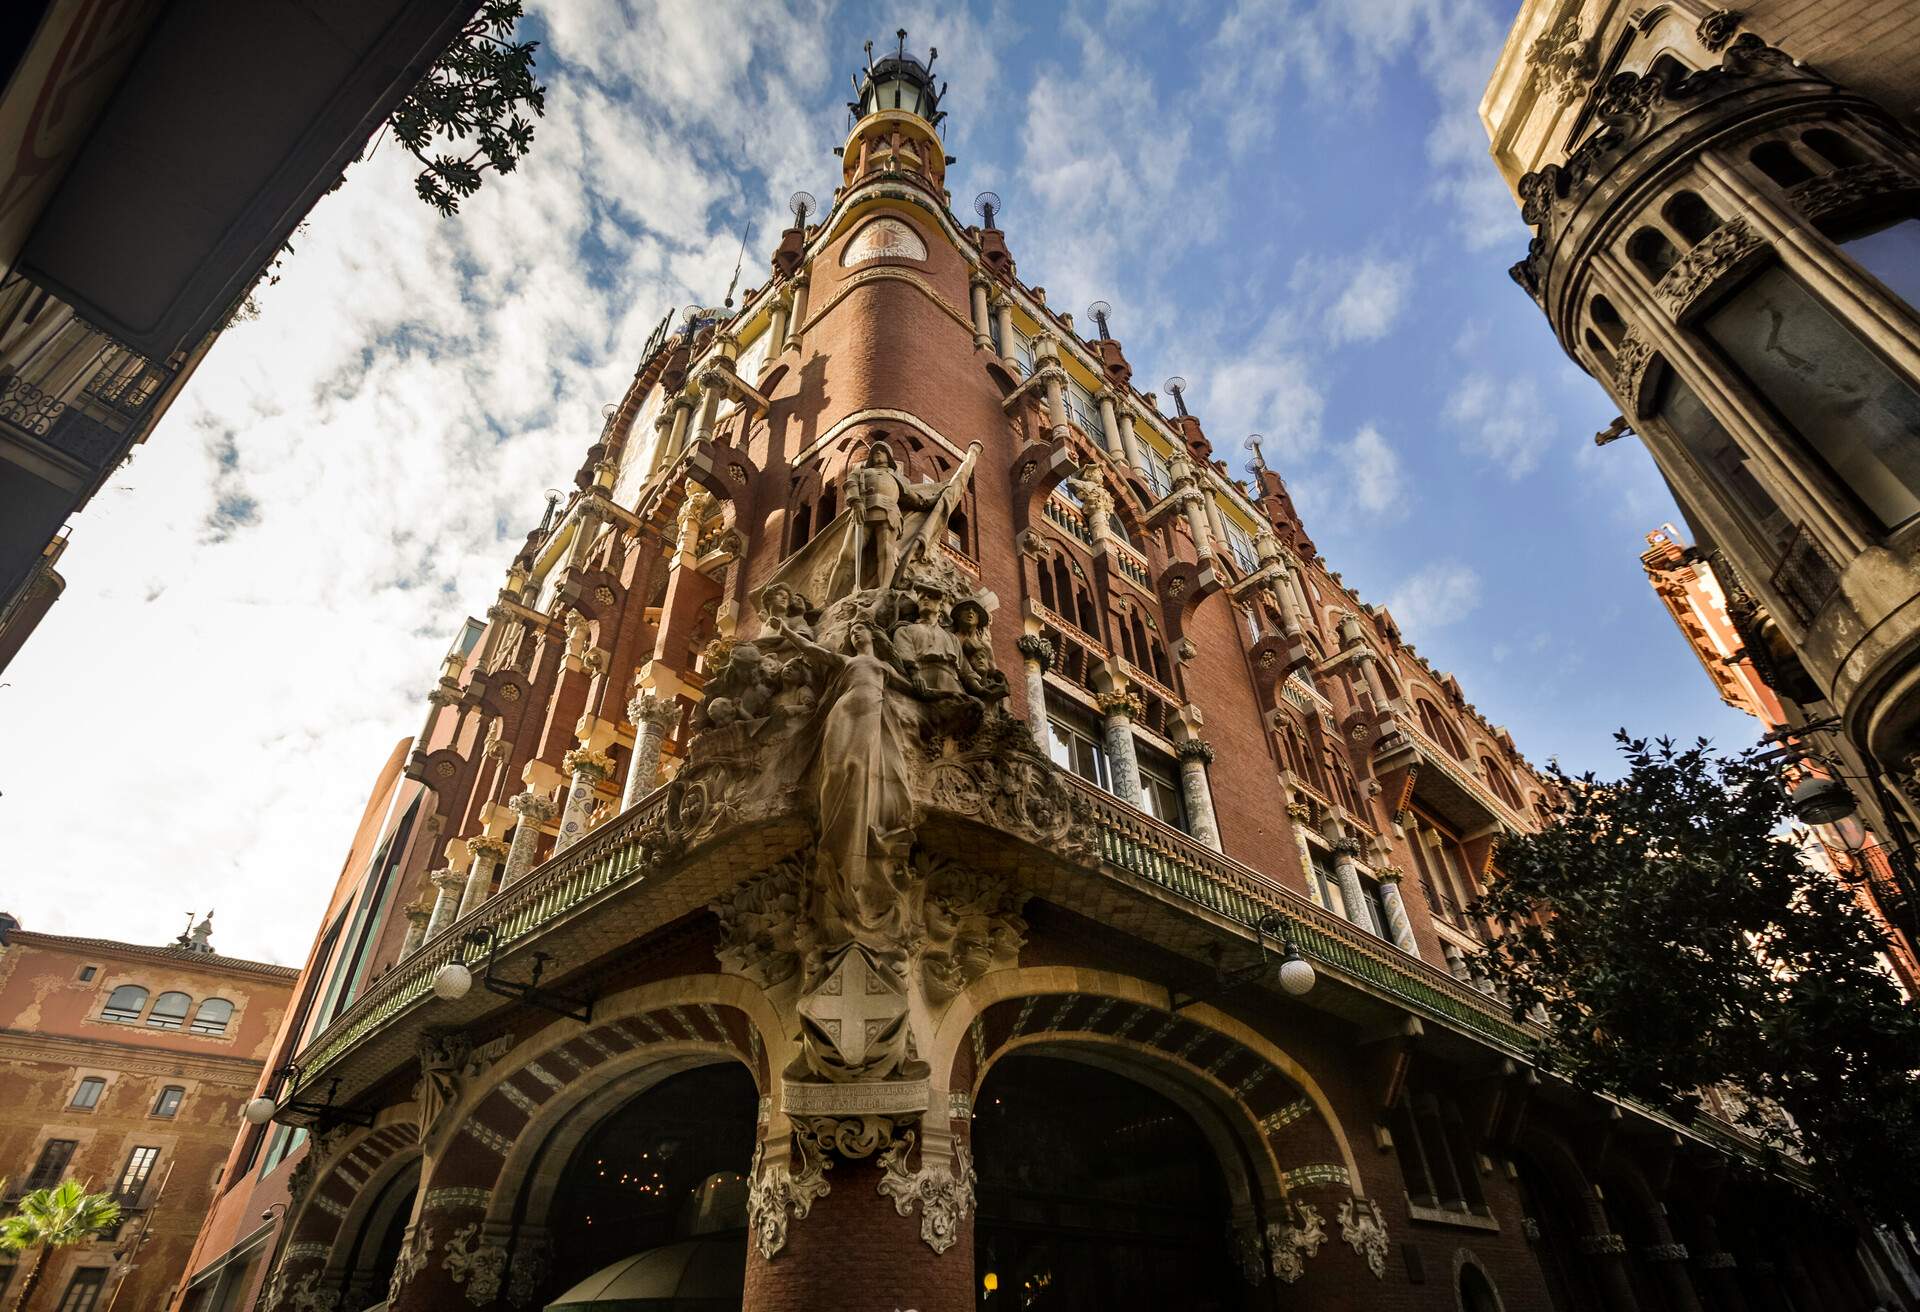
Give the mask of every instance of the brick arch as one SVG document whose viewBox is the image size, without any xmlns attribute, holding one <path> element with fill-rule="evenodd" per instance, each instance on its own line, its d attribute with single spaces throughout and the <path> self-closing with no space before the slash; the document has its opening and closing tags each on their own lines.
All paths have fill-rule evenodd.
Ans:
<svg viewBox="0 0 1920 1312">
<path fill-rule="evenodd" d="M 313 1178 L 303 1197 L 292 1206 L 287 1242 L 279 1257 L 280 1288 L 288 1289 L 310 1280 L 315 1289 L 337 1289 L 348 1273 L 345 1267 L 353 1245 L 387 1183 L 419 1158 L 419 1134 L 413 1103 L 384 1112 L 376 1126 L 351 1138 L 338 1150 L 316 1142 L 309 1147 L 309 1158 L 296 1169 L 296 1176 L 304 1171 Z M 268 1311 L 282 1304 L 261 1303 Z"/>
<path fill-rule="evenodd" d="M 1049 967 L 991 973 L 959 1001 L 938 1028 L 929 1059 L 949 1090 L 975 1092 L 995 1059 L 1007 1052 L 1046 1043 L 1057 1048 L 1079 1043 L 1174 1080 L 1221 1112 L 1240 1129 L 1263 1185 L 1277 1198 L 1296 1189 L 1326 1186 L 1364 1198 L 1364 1184 L 1347 1136 L 1323 1089 L 1297 1061 L 1246 1024 L 1203 1004 L 1169 1013 L 1164 988 L 1132 977 L 1073 968 Z"/>
</svg>

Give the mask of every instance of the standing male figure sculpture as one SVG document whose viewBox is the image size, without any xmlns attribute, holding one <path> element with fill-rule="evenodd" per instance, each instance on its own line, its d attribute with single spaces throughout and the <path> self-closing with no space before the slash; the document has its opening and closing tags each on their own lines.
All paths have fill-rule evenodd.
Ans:
<svg viewBox="0 0 1920 1312">
<path fill-rule="evenodd" d="M 850 507 L 863 538 L 855 554 L 856 588 L 889 586 L 897 569 L 903 510 L 922 510 L 931 508 L 934 499 L 911 486 L 898 472 L 892 451 L 886 443 L 874 442 L 864 463 L 848 472 L 846 481 Z M 868 576 L 862 568 L 868 541 L 872 544 L 873 573 Z"/>
</svg>

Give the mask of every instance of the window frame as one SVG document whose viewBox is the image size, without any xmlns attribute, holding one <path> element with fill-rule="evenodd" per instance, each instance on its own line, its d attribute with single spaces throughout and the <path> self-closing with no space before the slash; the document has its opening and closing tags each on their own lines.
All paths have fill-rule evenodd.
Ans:
<svg viewBox="0 0 1920 1312">
<path fill-rule="evenodd" d="M 188 1024 L 189 1033 L 205 1037 L 219 1037 L 227 1034 L 237 1011 L 236 1005 L 230 1000 L 217 996 L 211 996 L 201 1000 L 194 1009 Z M 203 1028 L 207 1023 L 203 1018 L 208 1008 L 216 1005 L 224 1007 L 225 1011 L 218 1024 L 218 1028 Z"/>
<path fill-rule="evenodd" d="M 139 1024 L 153 998 L 151 991 L 141 985 L 126 983 L 115 987 L 101 1005 L 100 1020 L 118 1024 Z M 129 991 L 139 995 L 138 1005 L 130 1008 L 124 1005 L 115 1008 L 114 999 Z M 113 1014 L 117 1011 L 125 1014 Z"/>
<path fill-rule="evenodd" d="M 97 1108 L 107 1089 L 107 1082 L 103 1077 L 89 1075 L 81 1078 L 75 1087 L 68 1104 L 68 1109 L 91 1112 Z M 82 1095 L 92 1089 L 91 1099 L 81 1102 Z"/>
<path fill-rule="evenodd" d="M 162 1088 L 149 1114 L 151 1118 L 171 1120 L 177 1117 L 186 1095 L 185 1086 L 169 1085 Z M 169 1107 L 167 1100 L 169 1095 L 174 1095 L 172 1103 Z"/>
<path fill-rule="evenodd" d="M 154 996 L 147 1010 L 144 1020 L 145 1027 L 171 1032 L 184 1030 L 194 1007 L 194 1000 L 190 994 L 180 990 L 168 990 Z M 179 1011 L 162 1014 L 159 1009 L 163 1001 L 176 997 L 182 1000 Z"/>
<path fill-rule="evenodd" d="M 42 1188 L 50 1188 L 61 1182 L 70 1167 L 78 1145 L 78 1140 L 70 1139 L 49 1138 L 44 1143 L 32 1169 L 27 1173 L 22 1191 L 29 1192 Z M 58 1157 L 58 1164 L 49 1171 L 49 1161 Z M 56 1153 L 55 1149 L 63 1146 L 65 1153 Z"/>
<path fill-rule="evenodd" d="M 135 1144 L 129 1151 L 125 1164 L 116 1179 L 112 1194 L 124 1208 L 137 1208 L 160 1160 L 162 1150 L 160 1146 Z"/>
</svg>

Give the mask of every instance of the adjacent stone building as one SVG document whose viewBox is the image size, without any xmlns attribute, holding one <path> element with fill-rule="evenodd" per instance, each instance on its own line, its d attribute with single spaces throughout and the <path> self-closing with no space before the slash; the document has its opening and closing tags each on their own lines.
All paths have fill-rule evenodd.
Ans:
<svg viewBox="0 0 1920 1312">
<path fill-rule="evenodd" d="M 1568 355 L 1608 391 L 1621 415 L 1597 440 L 1638 433 L 1679 503 L 1699 551 L 1727 591 L 1741 647 L 1782 703 L 1786 718 L 1850 777 L 1865 820 L 1892 845 L 1903 879 L 1911 873 L 1920 804 L 1920 476 L 1920 100 L 1920 12 L 1898 0 L 1834 3 L 1770 0 L 1725 10 L 1687 0 L 1637 7 L 1620 0 L 1532 0 L 1522 6 L 1481 106 L 1497 163 L 1536 234 L 1512 276 L 1542 309 Z"/>
<path fill-rule="evenodd" d="M 901 47 L 864 70 L 829 205 L 801 195 L 766 280 L 740 304 L 662 322 L 559 507 L 506 566 L 504 587 L 446 655 L 418 740 L 379 779 L 282 1039 L 299 1079 L 268 1082 L 182 1303 L 206 1309 L 215 1267 L 242 1254 L 271 1273 L 257 1305 L 275 1312 L 696 1306 L 752 1309 L 1272 1308 L 1767 1309 L 1836 1312 L 1906 1299 L 1902 1251 L 1869 1250 L 1798 1201 L 1793 1166 L 1762 1161 L 1716 1103 L 1691 1121 L 1583 1095 L 1528 1066 L 1528 1034 L 1469 964 L 1488 931 L 1472 914 L 1500 836 L 1536 824 L 1550 797 L 1511 739 L 1322 560 L 1275 470 L 1233 479 L 1175 381 L 1167 407 L 1141 388 L 1102 307 L 1079 326 L 1019 271 L 990 194 L 969 223 L 952 206 L 937 78 Z"/>
<path fill-rule="evenodd" d="M 22 1193 L 73 1178 L 120 1200 L 123 1220 L 114 1233 L 50 1256 L 32 1308 L 82 1312 L 163 1308 L 182 1273 L 220 1177 L 240 1108 L 258 1083 L 272 1037 L 280 1027 L 296 971 L 220 955 L 209 944 L 210 925 L 165 948 L 31 932 L 0 916 L 0 1176 L 6 1180 L 0 1215 L 7 1214 Z M 0 1254 L 0 1299 L 11 1309 L 33 1259 L 31 1254 Z"/>
</svg>

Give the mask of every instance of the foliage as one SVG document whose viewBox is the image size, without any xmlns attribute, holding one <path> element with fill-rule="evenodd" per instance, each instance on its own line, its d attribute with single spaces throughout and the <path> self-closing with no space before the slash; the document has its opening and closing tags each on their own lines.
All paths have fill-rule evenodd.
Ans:
<svg viewBox="0 0 1920 1312">
<path fill-rule="evenodd" d="M 415 181 L 419 197 L 449 217 L 457 212 L 460 201 L 478 191 L 486 169 L 510 173 L 530 149 L 535 129 L 520 108 L 543 117 L 546 89 L 532 77 L 537 42 L 513 42 L 513 29 L 523 13 L 522 0 L 485 0 L 479 11 L 397 107 L 389 120 L 397 140 L 425 166 Z M 472 141 L 472 149 L 464 155 L 448 152 L 453 143 Z"/>
<path fill-rule="evenodd" d="M 1628 772 L 1612 782 L 1552 771 L 1563 801 L 1543 831 L 1506 838 L 1496 852 L 1500 873 L 1479 907 L 1503 932 L 1475 963 L 1507 994 L 1517 1019 L 1531 1013 L 1549 1029 L 1538 1058 L 1582 1087 L 1628 1096 L 1691 1119 L 1708 1087 L 1735 1086 L 1736 1121 L 1775 1147 L 1808 1159 L 1824 1191 L 1883 1220 L 1920 1218 L 1920 1019 L 1879 961 L 1883 936 L 1840 881 L 1811 863 L 1796 838 L 1779 769 L 1754 749 L 1724 755 L 1702 740 L 1690 748 L 1632 738 L 1616 733 Z"/>
<path fill-rule="evenodd" d="M 121 1205 L 109 1195 L 89 1193 L 78 1181 L 68 1180 L 51 1189 L 44 1188 L 27 1193 L 19 1201 L 15 1213 L 0 1222 L 0 1249 L 16 1252 L 31 1248 L 37 1250 L 34 1262 L 15 1304 L 16 1312 L 24 1307 L 39 1284 L 50 1251 L 83 1243 L 120 1223 Z"/>
</svg>

